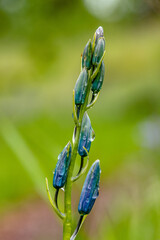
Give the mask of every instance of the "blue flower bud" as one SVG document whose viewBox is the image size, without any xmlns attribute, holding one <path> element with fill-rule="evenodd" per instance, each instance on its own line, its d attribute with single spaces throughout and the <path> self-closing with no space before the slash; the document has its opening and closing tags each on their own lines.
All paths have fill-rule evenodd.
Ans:
<svg viewBox="0 0 160 240">
<path fill-rule="evenodd" d="M 86 111 L 83 117 L 81 128 L 80 136 L 79 140 L 78 151 L 79 155 L 83 157 L 87 156 L 87 153 L 88 152 L 89 152 L 91 146 L 91 142 L 94 140 L 93 137 L 94 132 L 91 126 L 91 124 L 88 114 L 87 115 Z M 87 152 L 85 151 L 87 150 Z"/>
<path fill-rule="evenodd" d="M 79 213 L 85 215 L 85 214 L 89 214 L 95 202 L 95 201 L 99 194 L 99 185 L 101 169 L 100 168 L 99 160 L 98 160 L 94 162 L 89 171 L 85 180 L 82 190 L 79 203 L 78 208 Z"/>
<path fill-rule="evenodd" d="M 98 93 L 101 89 L 103 83 L 105 71 L 105 66 L 103 60 L 99 71 L 97 75 L 94 79 L 91 86 L 91 91 L 92 89 L 93 93 Z"/>
<path fill-rule="evenodd" d="M 103 55 L 105 48 L 105 39 L 102 37 L 98 39 L 96 44 L 95 47 L 92 59 L 92 64 L 94 65 L 98 65 L 98 64 L 100 61 Z"/>
<path fill-rule="evenodd" d="M 71 143 L 69 142 L 64 148 L 62 152 L 59 154 L 58 158 L 58 162 L 57 162 L 54 174 L 53 181 L 53 187 L 57 188 L 55 189 L 62 188 L 64 186 L 67 178 L 68 170 L 70 164 L 71 156 L 71 151 L 72 151 L 71 147 Z"/>
<path fill-rule="evenodd" d="M 75 87 L 75 104 L 78 105 L 82 105 L 84 103 L 87 91 L 88 78 L 88 74 L 86 68 L 83 68 L 83 69 L 80 74 L 77 80 Z"/>
<path fill-rule="evenodd" d="M 91 67 L 92 52 L 92 45 L 91 40 L 89 40 L 84 49 L 82 57 L 82 68 L 86 67 L 88 69 L 92 68 Z"/>
<path fill-rule="evenodd" d="M 103 26 L 102 28 L 101 26 L 99 27 L 98 28 L 95 33 L 95 44 L 96 44 L 98 39 L 104 36 Z"/>
</svg>

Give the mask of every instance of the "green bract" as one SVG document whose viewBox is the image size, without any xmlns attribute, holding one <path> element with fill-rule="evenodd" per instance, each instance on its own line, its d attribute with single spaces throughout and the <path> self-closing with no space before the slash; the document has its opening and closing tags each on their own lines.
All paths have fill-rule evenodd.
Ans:
<svg viewBox="0 0 160 240">
<path fill-rule="evenodd" d="M 84 103 L 86 95 L 87 90 L 88 78 L 88 73 L 86 69 L 87 68 L 83 68 L 83 69 L 80 74 L 77 80 L 75 87 L 75 104 L 78 105 L 82 105 Z"/>
<path fill-rule="evenodd" d="M 82 68 L 86 67 L 88 69 L 92 68 L 91 67 L 92 53 L 92 45 L 91 40 L 89 40 L 84 49 L 82 57 Z"/>
<path fill-rule="evenodd" d="M 101 89 L 103 83 L 105 71 L 105 66 L 103 60 L 99 71 L 97 75 L 94 79 L 92 83 L 91 89 L 93 92 L 94 93 L 98 93 Z"/>
</svg>

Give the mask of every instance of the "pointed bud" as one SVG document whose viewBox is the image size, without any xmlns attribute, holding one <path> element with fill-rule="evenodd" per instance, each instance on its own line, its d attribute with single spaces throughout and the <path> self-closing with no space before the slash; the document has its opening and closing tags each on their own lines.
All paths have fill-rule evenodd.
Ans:
<svg viewBox="0 0 160 240">
<path fill-rule="evenodd" d="M 82 57 L 82 68 L 86 67 L 88 69 L 92 68 L 91 67 L 92 52 L 92 45 L 91 40 L 89 40 L 84 49 Z"/>
<path fill-rule="evenodd" d="M 84 103 L 87 91 L 88 78 L 88 74 L 86 68 L 83 68 L 83 69 L 80 74 L 77 80 L 75 87 L 75 104 L 78 105 L 82 105 Z"/>
<path fill-rule="evenodd" d="M 68 170 L 70 164 L 71 156 L 71 151 L 72 151 L 71 147 L 71 143 L 69 142 L 64 148 L 62 152 L 59 154 L 58 158 L 58 162 L 57 162 L 54 174 L 53 181 L 53 187 L 57 188 L 55 189 L 62 188 L 64 186 L 67 178 Z"/>
<path fill-rule="evenodd" d="M 87 153 L 88 152 L 89 152 L 91 146 L 91 142 L 94 140 L 93 137 L 94 132 L 91 126 L 91 122 L 89 117 L 87 113 L 85 112 L 84 116 L 83 117 L 81 128 L 80 136 L 79 140 L 78 151 L 79 155 L 83 157 L 87 156 Z M 85 151 L 87 150 L 87 152 Z"/>
<path fill-rule="evenodd" d="M 97 75 L 94 79 L 92 83 L 91 89 L 93 92 L 94 93 L 98 93 L 101 89 L 103 83 L 105 71 L 105 66 L 103 60 L 101 66 Z"/>
<path fill-rule="evenodd" d="M 85 214 L 89 214 L 95 202 L 95 201 L 99 194 L 99 188 L 100 174 L 101 172 L 100 167 L 99 160 L 98 160 L 94 162 L 89 171 L 85 180 L 81 194 L 79 203 L 78 208 L 79 213 L 85 215 Z"/>
<path fill-rule="evenodd" d="M 92 64 L 94 65 L 98 65 L 98 64 L 100 61 L 103 55 L 105 48 L 105 39 L 102 37 L 98 39 L 96 44 L 95 47 L 92 59 Z"/>
<path fill-rule="evenodd" d="M 99 26 L 101 27 L 98 27 L 95 33 L 95 44 L 96 44 L 98 39 L 104 36 L 104 34 L 103 27 Z"/>
</svg>

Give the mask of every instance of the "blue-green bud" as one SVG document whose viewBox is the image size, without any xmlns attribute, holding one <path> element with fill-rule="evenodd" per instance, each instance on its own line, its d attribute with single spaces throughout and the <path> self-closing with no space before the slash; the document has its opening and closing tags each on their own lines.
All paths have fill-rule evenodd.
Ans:
<svg viewBox="0 0 160 240">
<path fill-rule="evenodd" d="M 91 86 L 91 91 L 92 89 L 93 93 L 98 93 L 101 89 L 103 83 L 105 72 L 105 66 L 103 60 L 99 71 L 97 75 L 94 79 Z"/>
<path fill-rule="evenodd" d="M 71 147 L 71 143 L 69 142 L 64 148 L 62 152 L 59 154 L 58 158 L 58 162 L 57 162 L 54 174 L 53 181 L 53 187 L 57 188 L 55 189 L 62 188 L 64 186 L 67 178 L 68 170 L 70 164 L 71 156 L 71 151 L 72 151 Z"/>
<path fill-rule="evenodd" d="M 79 140 L 78 151 L 79 155 L 83 157 L 87 156 L 87 152 L 89 152 L 91 145 L 91 143 L 94 139 L 94 132 L 92 128 L 90 119 L 87 113 L 85 112 L 84 116 L 83 117 L 81 128 L 80 136 Z"/>
<path fill-rule="evenodd" d="M 82 57 L 82 68 L 86 67 L 88 69 L 92 68 L 91 67 L 92 53 L 92 45 L 91 40 L 89 40 L 84 49 Z"/>
<path fill-rule="evenodd" d="M 87 91 L 88 77 L 88 73 L 86 69 L 87 68 L 83 68 L 83 69 L 80 74 L 77 80 L 75 87 L 75 103 L 76 105 L 80 105 L 84 104 L 85 99 Z"/>
<path fill-rule="evenodd" d="M 98 160 L 94 162 L 89 171 L 85 180 L 82 190 L 79 203 L 78 208 L 79 213 L 85 215 L 85 214 L 89 214 L 95 202 L 95 201 L 99 194 L 99 185 L 101 169 L 100 168 L 99 160 Z"/>
<path fill-rule="evenodd" d="M 105 39 L 102 37 L 98 39 L 96 44 L 95 47 L 93 54 L 92 60 L 92 64 L 94 65 L 98 65 L 103 55 L 105 48 Z"/>
<path fill-rule="evenodd" d="M 98 27 L 95 33 L 95 44 L 96 44 L 98 39 L 104 36 L 104 34 L 103 27 L 99 26 L 101 27 Z"/>
</svg>

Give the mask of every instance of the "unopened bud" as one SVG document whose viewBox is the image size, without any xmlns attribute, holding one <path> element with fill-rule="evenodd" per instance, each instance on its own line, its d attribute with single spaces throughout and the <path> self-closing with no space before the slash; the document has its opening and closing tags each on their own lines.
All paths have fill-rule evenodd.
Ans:
<svg viewBox="0 0 160 240">
<path fill-rule="evenodd" d="M 93 93 L 98 93 L 101 89 L 103 83 L 105 71 L 105 66 L 103 60 L 101 66 L 97 75 L 94 79 L 91 86 L 91 89 Z"/>
<path fill-rule="evenodd" d="M 86 67 L 88 69 L 92 68 L 91 67 L 92 53 L 92 45 L 91 40 L 89 40 L 84 49 L 82 57 L 82 68 Z"/>
<path fill-rule="evenodd" d="M 78 208 L 79 213 L 83 215 L 88 214 L 89 214 L 95 202 L 95 201 L 99 194 L 99 188 L 100 174 L 101 172 L 100 167 L 99 160 L 98 160 L 94 162 L 89 171 L 85 180 L 82 190 L 79 203 Z"/>
<path fill-rule="evenodd" d="M 101 27 L 98 27 L 95 33 L 95 44 L 96 44 L 98 39 L 104 36 L 104 34 L 103 27 L 99 26 Z"/>
<path fill-rule="evenodd" d="M 78 150 L 79 155 L 83 157 L 87 156 L 88 153 L 90 149 L 91 145 L 91 143 L 94 139 L 93 140 L 94 136 L 93 137 L 94 133 L 94 132 L 92 128 L 90 119 L 87 113 L 85 112 L 84 116 L 83 117 L 81 129 L 79 141 Z"/>
<path fill-rule="evenodd" d="M 67 178 L 68 170 L 70 164 L 71 156 L 71 151 L 72 151 L 71 147 L 71 143 L 69 142 L 65 147 L 61 153 L 59 154 L 58 158 L 58 162 L 57 162 L 54 174 L 53 181 L 53 185 L 56 189 L 61 188 L 64 186 Z"/>
<path fill-rule="evenodd" d="M 83 68 L 83 69 L 80 74 L 77 80 L 75 87 L 75 104 L 78 105 L 82 105 L 84 103 L 87 91 L 88 78 L 88 74 L 86 68 Z"/>
<path fill-rule="evenodd" d="M 104 53 L 105 47 L 105 39 L 102 37 L 98 39 L 96 44 L 95 47 L 92 59 L 92 64 L 94 65 L 98 65 Z"/>
</svg>

